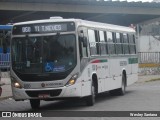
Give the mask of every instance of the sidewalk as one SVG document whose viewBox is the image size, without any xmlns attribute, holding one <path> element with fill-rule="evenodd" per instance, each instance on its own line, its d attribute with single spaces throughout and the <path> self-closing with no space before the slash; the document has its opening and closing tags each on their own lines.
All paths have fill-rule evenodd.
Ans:
<svg viewBox="0 0 160 120">
<path fill-rule="evenodd" d="M 2 93 L 0 97 L 0 101 L 1 100 L 12 97 L 11 83 L 11 81 L 8 73 L 7 72 L 3 72 L 5 73 L 2 73 L 1 77 L 2 75 L 2 77 L 0 81 L 0 85 L 2 89 Z"/>
<path fill-rule="evenodd" d="M 1 84 L 2 86 L 1 85 L 2 88 L 2 95 L 0 96 L 0 100 L 2 100 L 12 97 L 11 82 L 9 77 L 7 78 L 1 78 L 0 86 Z M 138 76 L 138 80 L 139 79 L 136 83 L 143 83 L 147 81 L 160 79 L 160 75 L 147 75 L 143 76 L 145 75 L 141 76 L 142 75 Z"/>
<path fill-rule="evenodd" d="M 0 100 L 12 97 L 12 93 L 11 86 L 10 78 L 1 78 L 1 80 L 0 85 L 2 89 L 2 93 L 0 97 Z"/>
<path fill-rule="evenodd" d="M 160 75 L 140 75 L 139 74 L 137 83 L 142 83 L 147 81 L 160 80 Z"/>
</svg>

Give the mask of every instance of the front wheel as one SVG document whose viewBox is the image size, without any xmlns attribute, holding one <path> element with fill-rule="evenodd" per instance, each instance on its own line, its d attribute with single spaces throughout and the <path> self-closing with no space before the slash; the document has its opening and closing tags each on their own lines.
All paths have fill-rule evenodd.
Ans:
<svg viewBox="0 0 160 120">
<path fill-rule="evenodd" d="M 30 99 L 30 104 L 32 109 L 38 109 L 40 106 L 40 100 L 38 99 Z"/>
<path fill-rule="evenodd" d="M 86 98 L 86 102 L 87 106 L 93 106 L 95 102 L 95 95 L 96 97 L 95 86 L 93 82 L 92 81 L 91 91 L 91 95 L 87 97 Z"/>
</svg>

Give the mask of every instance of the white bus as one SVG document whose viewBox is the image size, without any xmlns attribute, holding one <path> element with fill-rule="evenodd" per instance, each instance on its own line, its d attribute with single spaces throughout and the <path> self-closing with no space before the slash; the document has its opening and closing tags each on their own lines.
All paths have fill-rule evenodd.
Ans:
<svg viewBox="0 0 160 120">
<path fill-rule="evenodd" d="M 40 20 L 24 22 L 14 24 L 12 32 L 11 49 L 11 76 L 13 97 L 16 101 L 25 100 L 30 100 L 31 108 L 36 109 L 40 107 L 40 100 L 49 100 L 73 98 L 84 98 L 87 105 L 92 106 L 95 102 L 96 95 L 103 92 L 108 91 L 112 94 L 124 95 L 125 93 L 126 86 L 133 84 L 138 78 L 138 60 L 136 48 L 135 31 L 131 28 L 114 25 L 75 19 L 65 19 L 58 17 L 54 17 L 44 20 Z"/>
</svg>

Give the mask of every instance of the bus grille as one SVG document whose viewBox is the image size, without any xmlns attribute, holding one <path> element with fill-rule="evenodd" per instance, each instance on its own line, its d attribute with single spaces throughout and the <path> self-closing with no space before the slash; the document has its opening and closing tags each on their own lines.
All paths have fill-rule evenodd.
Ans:
<svg viewBox="0 0 160 120">
<path fill-rule="evenodd" d="M 26 91 L 27 95 L 31 97 L 37 97 L 42 94 L 47 94 L 51 96 L 51 97 L 60 95 L 60 94 L 62 90 L 60 89 L 56 89 L 58 90 L 46 90 L 32 91 Z"/>
</svg>

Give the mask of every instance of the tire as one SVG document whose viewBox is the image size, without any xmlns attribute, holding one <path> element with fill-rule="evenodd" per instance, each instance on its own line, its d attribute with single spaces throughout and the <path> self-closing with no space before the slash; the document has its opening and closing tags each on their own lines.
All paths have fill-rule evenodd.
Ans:
<svg viewBox="0 0 160 120">
<path fill-rule="evenodd" d="M 93 106 L 95 102 L 96 92 L 95 86 L 93 82 L 92 81 L 91 91 L 91 95 L 87 97 L 86 98 L 86 102 L 87 106 Z"/>
<path fill-rule="evenodd" d="M 126 77 L 123 73 L 122 77 L 122 81 L 121 88 L 109 91 L 110 95 L 114 95 L 113 96 L 117 95 L 121 95 L 121 96 L 125 94 L 126 90 Z"/>
<path fill-rule="evenodd" d="M 38 109 L 40 106 L 40 100 L 38 99 L 30 99 L 30 104 L 32 109 Z"/>
<path fill-rule="evenodd" d="M 126 91 L 126 77 L 123 73 L 122 78 L 122 82 L 121 89 L 120 87 L 117 91 L 118 95 L 124 95 Z"/>
</svg>

